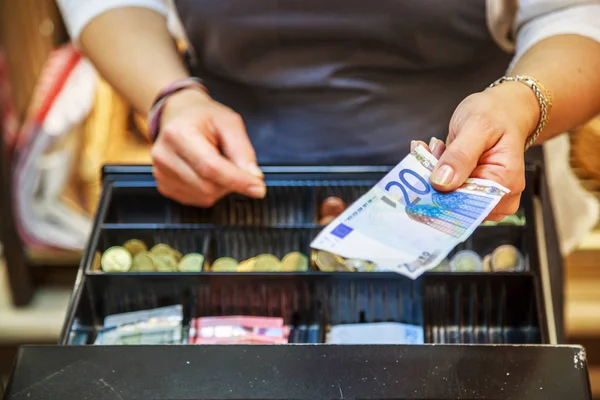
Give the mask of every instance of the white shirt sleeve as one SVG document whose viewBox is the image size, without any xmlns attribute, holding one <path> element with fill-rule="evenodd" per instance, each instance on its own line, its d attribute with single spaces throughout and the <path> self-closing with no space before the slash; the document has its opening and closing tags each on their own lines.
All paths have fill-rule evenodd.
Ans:
<svg viewBox="0 0 600 400">
<path fill-rule="evenodd" d="M 154 10 L 162 14 L 167 18 L 169 10 L 166 0 L 57 0 L 57 2 L 70 37 L 76 42 L 79 38 L 81 32 L 90 21 L 99 15 L 109 10 L 122 7 L 141 7 Z"/>
<path fill-rule="evenodd" d="M 511 66 L 528 50 L 537 43 L 545 39 L 556 35 L 571 34 L 580 35 L 600 42 L 600 0 L 519 0 L 519 6 L 513 24 L 513 35 L 516 39 L 515 55 Z"/>
</svg>

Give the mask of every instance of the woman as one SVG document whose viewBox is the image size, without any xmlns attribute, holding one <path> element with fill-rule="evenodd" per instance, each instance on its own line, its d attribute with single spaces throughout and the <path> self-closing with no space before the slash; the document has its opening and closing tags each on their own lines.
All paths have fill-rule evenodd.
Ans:
<svg viewBox="0 0 600 400">
<path fill-rule="evenodd" d="M 524 185 L 524 149 L 534 142 L 538 143 L 586 122 L 600 110 L 600 2 L 593 0 L 375 0 L 174 0 L 192 52 L 191 71 L 183 64 L 166 23 L 168 5 L 161 0 L 58 0 L 68 27 L 77 45 L 103 75 L 141 112 L 148 113 L 155 137 L 152 153 L 154 172 L 160 192 L 182 203 L 208 206 L 231 191 L 261 199 L 266 190 L 258 164 L 395 164 L 420 140 L 440 159 L 431 179 L 438 191 L 457 188 L 470 176 L 494 180 L 511 190 L 489 217 L 496 221 L 516 211 Z M 204 87 L 186 78 L 191 75 L 201 78 Z M 495 81 L 506 73 L 512 78 Z"/>
</svg>

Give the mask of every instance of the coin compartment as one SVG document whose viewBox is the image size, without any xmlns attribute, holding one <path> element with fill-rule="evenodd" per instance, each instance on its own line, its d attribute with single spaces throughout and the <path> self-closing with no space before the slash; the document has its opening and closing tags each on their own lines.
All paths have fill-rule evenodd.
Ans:
<svg viewBox="0 0 600 400">
<path fill-rule="evenodd" d="M 310 230 L 303 228 L 236 228 L 232 227 L 219 229 L 215 232 L 210 243 L 208 254 L 208 261 L 211 263 L 221 257 L 231 257 L 240 262 L 262 254 L 271 254 L 281 259 L 287 254 L 291 252 L 300 252 L 309 257 L 310 255 L 308 251 L 309 246 Z"/>
<path fill-rule="evenodd" d="M 267 193 L 264 199 L 252 199 L 239 194 L 233 194 L 226 197 L 215 206 L 214 212 L 216 224 L 227 226 L 245 226 L 268 227 L 293 226 L 311 223 L 310 205 L 312 196 L 310 187 L 303 186 L 296 182 L 291 182 L 286 185 L 278 185 L 268 184 Z"/>
<path fill-rule="evenodd" d="M 313 223 L 318 224 L 321 217 L 320 210 L 322 204 L 324 200 L 330 197 L 337 197 L 344 201 L 348 207 L 349 206 L 368 191 L 377 181 L 345 181 L 337 180 L 335 181 L 329 181 L 321 182 L 316 186 L 314 188 L 314 200 L 312 218 Z"/>
<path fill-rule="evenodd" d="M 121 228 L 106 228 L 101 230 L 96 244 L 95 249 L 101 253 L 113 246 L 120 246 L 128 240 L 133 239 L 138 239 L 145 243 L 148 249 L 159 243 L 163 243 L 182 253 L 183 255 L 194 252 L 199 253 L 205 256 L 205 266 L 211 234 L 211 230 L 196 229 L 150 228 L 139 229 Z M 92 256 L 86 263 L 85 267 L 88 272 L 92 274 L 108 274 L 103 271 L 91 271 L 91 263 L 94 261 Z M 141 272 L 131 272 L 131 274 L 141 274 Z M 164 274 L 168 272 L 156 272 L 159 274 Z"/>
<path fill-rule="evenodd" d="M 110 189 L 111 196 L 107 200 L 106 213 L 102 222 L 109 224 L 170 224 L 174 223 L 185 224 L 210 224 L 215 222 L 215 213 L 213 208 L 201 208 L 182 205 L 163 196 L 159 193 L 155 185 L 129 186 L 114 184 Z"/>
<path fill-rule="evenodd" d="M 524 226 L 480 226 L 474 233 L 465 243 L 465 248 L 477 252 L 483 259 L 486 255 L 490 254 L 497 248 L 502 245 L 511 245 L 518 249 L 523 256 L 525 261 L 525 271 L 530 270 L 530 260 L 528 248 L 527 232 Z"/>
</svg>

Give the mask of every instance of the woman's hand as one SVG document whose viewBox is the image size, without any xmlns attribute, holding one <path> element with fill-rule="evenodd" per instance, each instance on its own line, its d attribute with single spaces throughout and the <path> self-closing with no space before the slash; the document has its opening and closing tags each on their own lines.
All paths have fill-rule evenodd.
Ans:
<svg viewBox="0 0 600 400">
<path fill-rule="evenodd" d="M 153 172 L 160 193 L 183 204 L 205 207 L 209 207 L 228 193 L 235 192 L 256 198 L 265 197 L 266 189 L 262 173 L 257 165 L 255 152 L 248 137 L 241 117 L 229 108 L 215 101 L 206 94 L 196 90 L 184 90 L 171 96 L 166 103 L 161 119 L 161 129 L 156 141 L 152 148 Z"/>
<path fill-rule="evenodd" d="M 540 112 L 536 97 L 528 87 L 518 82 L 506 82 L 500 85 L 467 97 L 456 109 L 450 123 L 446 144 L 434 137 L 427 148 L 440 160 L 432 173 L 431 182 L 435 190 L 448 191 L 458 189 L 469 177 L 493 180 L 512 191 L 503 198 L 487 219 L 497 221 L 516 212 L 519 206 L 521 194 L 525 187 L 524 156 L 525 141 L 537 125 Z M 418 142 L 413 142 L 412 147 L 416 146 Z"/>
</svg>

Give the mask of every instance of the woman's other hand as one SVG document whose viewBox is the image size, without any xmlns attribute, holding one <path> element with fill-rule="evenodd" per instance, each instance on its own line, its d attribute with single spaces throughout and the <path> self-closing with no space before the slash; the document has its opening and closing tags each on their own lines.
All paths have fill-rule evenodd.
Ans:
<svg viewBox="0 0 600 400">
<path fill-rule="evenodd" d="M 183 204 L 205 207 L 209 207 L 228 193 L 236 192 L 254 198 L 265 197 L 266 189 L 262 173 L 257 164 L 255 152 L 248 137 L 241 117 L 229 108 L 215 101 L 207 94 L 194 90 L 185 90 L 174 94 L 167 100 L 161 119 L 161 129 L 156 141 L 152 148 L 153 172 L 160 193 Z"/>
<path fill-rule="evenodd" d="M 433 139 L 428 146 L 430 151 L 440 160 L 432 174 L 431 181 L 434 188 L 440 191 L 448 191 L 458 189 L 468 177 L 488 179 L 498 183 L 509 189 L 510 193 L 504 197 L 489 216 L 488 220 L 498 221 L 518 210 L 521 194 L 525 187 L 524 150 L 526 139 L 534 130 L 538 123 L 540 112 L 536 97 L 528 87 L 518 82 L 508 82 L 467 97 L 456 109 L 450 123 L 448 136 L 445 144 L 439 140 Z"/>
</svg>

